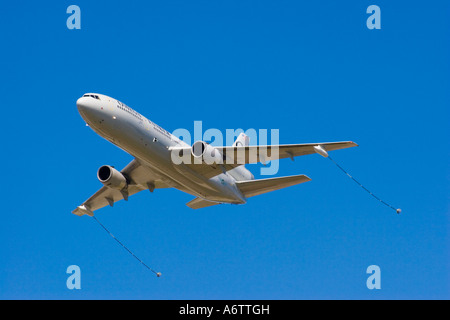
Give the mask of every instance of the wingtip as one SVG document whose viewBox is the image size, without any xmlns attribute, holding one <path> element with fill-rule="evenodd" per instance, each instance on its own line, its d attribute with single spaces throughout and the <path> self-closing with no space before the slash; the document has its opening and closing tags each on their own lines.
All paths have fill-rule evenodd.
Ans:
<svg viewBox="0 0 450 320">
<path fill-rule="evenodd" d="M 74 211 L 73 209 L 72 213 L 78 216 L 88 215 L 89 216 L 94 216 L 94 214 L 87 206 L 83 205 L 80 206 L 78 206 Z"/>
</svg>

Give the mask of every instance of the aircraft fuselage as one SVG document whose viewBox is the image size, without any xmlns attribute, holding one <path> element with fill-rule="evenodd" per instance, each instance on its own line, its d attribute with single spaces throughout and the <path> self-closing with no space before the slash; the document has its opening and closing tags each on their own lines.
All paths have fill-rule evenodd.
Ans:
<svg viewBox="0 0 450 320">
<path fill-rule="evenodd" d="M 171 158 L 170 147 L 185 147 L 189 145 L 129 107 L 117 100 L 101 94 L 86 94 L 77 100 L 77 108 L 85 121 L 95 132 L 131 155 L 140 163 L 149 168 L 168 185 L 201 198 L 212 201 L 241 204 L 247 201 L 235 184 L 236 180 L 232 172 L 228 171 L 211 178 L 207 178 L 197 173 L 184 164 L 174 164 Z M 243 166 L 235 169 L 234 174 L 245 176 L 250 173 Z"/>
</svg>

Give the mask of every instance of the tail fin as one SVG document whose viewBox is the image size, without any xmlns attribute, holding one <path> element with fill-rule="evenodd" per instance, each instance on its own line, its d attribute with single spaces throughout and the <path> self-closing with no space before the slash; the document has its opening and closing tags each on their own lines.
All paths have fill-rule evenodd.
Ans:
<svg viewBox="0 0 450 320">
<path fill-rule="evenodd" d="M 297 175 L 295 176 L 290 176 L 264 179 L 243 181 L 236 181 L 236 185 L 241 191 L 246 198 L 251 197 L 272 191 L 287 187 L 305 182 L 312 180 L 305 175 Z"/>
<path fill-rule="evenodd" d="M 245 168 L 245 164 L 241 165 L 228 171 L 228 172 L 234 179 L 238 181 L 247 180 L 253 180 L 254 178 L 253 174 L 248 170 Z M 240 133 L 236 140 L 233 144 L 233 147 L 244 147 L 249 146 L 249 140 L 250 140 L 249 136 L 248 136 L 242 132 L 243 133 Z"/>
<path fill-rule="evenodd" d="M 233 144 L 233 148 L 235 146 L 248 146 L 249 144 L 249 138 L 246 134 L 242 133 L 240 133 L 236 140 Z"/>
</svg>

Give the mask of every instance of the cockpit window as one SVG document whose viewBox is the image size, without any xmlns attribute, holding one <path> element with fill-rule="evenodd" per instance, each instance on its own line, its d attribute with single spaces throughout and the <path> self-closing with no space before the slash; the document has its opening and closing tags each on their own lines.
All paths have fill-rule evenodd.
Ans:
<svg viewBox="0 0 450 320">
<path fill-rule="evenodd" d="M 85 97 L 90 97 L 94 98 L 98 100 L 100 100 L 100 99 L 98 95 L 86 94 L 82 96 Z"/>
</svg>

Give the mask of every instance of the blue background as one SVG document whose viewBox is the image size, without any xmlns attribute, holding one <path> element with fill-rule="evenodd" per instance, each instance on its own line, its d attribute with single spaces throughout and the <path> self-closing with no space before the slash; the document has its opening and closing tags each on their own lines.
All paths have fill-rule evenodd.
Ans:
<svg viewBox="0 0 450 320">
<path fill-rule="evenodd" d="M 449 299 L 449 118 L 450 86 L 449 2 L 381 1 L 192 1 L 81 1 L 2 2 L 0 14 L 0 86 L 2 101 L 2 163 L 0 243 L 0 299 L 433 299 Z M 141 259 L 163 275 L 158 279 L 105 233 L 92 218 L 72 215 L 71 211 L 102 186 L 96 179 L 96 169 L 105 163 L 121 168 L 133 158 L 92 132 L 79 115 L 74 102 L 85 92 L 104 93 L 120 100 L 169 131 L 182 127 L 192 131 L 194 120 L 203 120 L 203 128 L 280 129 L 280 144 L 352 140 L 361 146 L 332 153 L 333 158 L 382 199 L 403 209 L 401 216 L 372 198 L 327 159 L 314 155 L 280 161 L 279 175 L 307 174 L 313 181 L 253 198 L 244 206 L 221 205 L 194 211 L 184 205 L 193 197 L 176 190 L 158 190 L 151 194 L 143 191 L 125 202 L 98 211 L 96 216 Z M 81 268 L 81 290 L 66 289 L 66 268 L 73 263 Z M 81 30 L 66 29 L 67 7 L 73 3 L 81 7 Z M 373 3 L 381 7 L 381 30 L 368 30 L 366 8 Z M 366 268 L 374 263 L 381 268 L 381 290 L 368 290 Z M 258 176 L 260 165 L 249 167 Z"/>
</svg>

